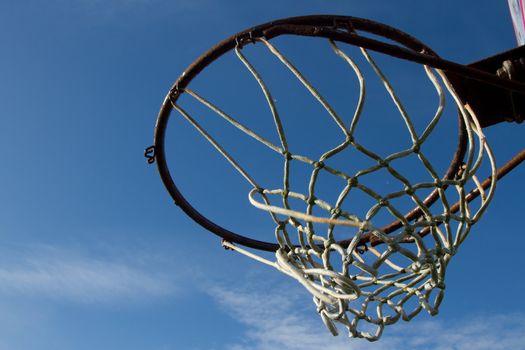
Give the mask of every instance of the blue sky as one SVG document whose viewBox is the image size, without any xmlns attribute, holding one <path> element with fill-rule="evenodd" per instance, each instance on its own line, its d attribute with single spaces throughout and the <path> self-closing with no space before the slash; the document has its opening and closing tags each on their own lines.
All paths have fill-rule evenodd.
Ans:
<svg viewBox="0 0 525 350">
<path fill-rule="evenodd" d="M 318 349 L 323 343 L 326 349 L 525 349 L 525 308 L 521 300 L 524 264 L 520 256 L 525 239 L 521 233 L 520 181 L 525 174 L 521 168 L 499 183 L 496 196 L 487 213 L 449 266 L 446 298 L 437 317 L 421 315 L 412 322 L 388 327 L 382 341 L 372 344 L 359 340 L 329 336 L 311 304 L 311 297 L 293 281 L 238 254 L 223 251 L 218 240 L 183 215 L 167 195 L 154 167 L 146 165 L 142 153 L 151 143 L 156 115 L 168 88 L 196 57 L 225 37 L 256 24 L 283 17 L 319 13 L 343 14 L 374 19 L 413 34 L 446 58 L 466 63 L 516 46 L 507 3 L 492 1 L 334 1 L 301 1 L 261 2 L 239 1 L 51 0 L 46 2 L 30 1 L 0 1 L 0 97 L 1 115 L 0 141 L 5 164 L 0 171 L 1 191 L 0 236 L 0 349 L 136 349 L 161 350 L 184 349 Z M 519 150 L 521 127 L 499 125 L 485 132 L 500 164 Z M 214 196 L 200 191 L 192 198 L 234 229 L 252 229 L 252 223 L 244 219 L 234 220 L 236 203 L 217 203 Z M 188 165 L 180 180 L 191 190 L 209 178 L 193 174 Z M 229 173 L 222 174 L 214 167 L 215 180 L 225 187 L 235 182 Z M 255 235 L 267 235 L 261 229 L 253 228 Z M 215 166 L 214 159 L 203 165 Z M 238 196 L 246 199 L 244 190 Z"/>
</svg>

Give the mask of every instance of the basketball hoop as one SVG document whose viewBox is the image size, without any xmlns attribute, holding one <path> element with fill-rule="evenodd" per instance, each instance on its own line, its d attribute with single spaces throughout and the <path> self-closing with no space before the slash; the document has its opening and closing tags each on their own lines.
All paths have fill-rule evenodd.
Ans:
<svg viewBox="0 0 525 350">
<path fill-rule="evenodd" d="M 148 163 L 156 162 L 161 177 L 169 193 L 186 214 L 208 230 L 223 238 L 224 246 L 274 268 L 295 279 L 312 294 L 316 310 L 332 334 L 338 335 L 338 326 L 346 329 L 351 337 L 360 337 L 373 341 L 379 339 L 385 326 L 401 320 L 409 321 L 423 310 L 435 316 L 444 295 L 446 268 L 475 225 L 483 215 L 493 197 L 497 181 L 525 159 L 524 151 L 498 170 L 491 150 L 482 129 L 505 120 L 520 122 L 525 114 L 525 85 L 522 81 L 524 49 L 516 49 L 467 66 L 441 59 L 427 46 L 399 30 L 370 20 L 341 16 L 308 16 L 279 20 L 248 29 L 225 40 L 196 60 L 174 84 L 165 99 L 157 120 L 154 145 L 147 150 Z M 268 213 L 275 226 L 275 241 L 261 241 L 231 231 L 206 218 L 185 199 L 171 177 L 165 155 L 165 137 L 168 120 L 175 111 L 199 132 L 250 185 L 248 199 L 253 206 Z M 317 158 L 297 153 L 288 145 L 286 129 L 269 87 L 260 73 L 243 52 L 247 44 L 258 45 L 282 64 L 308 92 L 311 98 L 325 110 L 328 120 L 337 126 L 341 142 Z M 256 82 L 264 96 L 280 143 L 273 143 L 244 124 L 192 88 L 190 83 L 218 59 L 232 51 Z M 354 74 L 359 85 L 359 95 L 350 123 L 346 123 L 336 110 L 273 41 L 279 36 L 324 38 L 335 56 Z M 282 158 L 281 187 L 269 188 L 259 184 L 256 175 L 250 174 L 179 102 L 182 95 L 188 98 Z M 393 110 L 405 124 L 409 146 L 382 156 L 366 145 L 355 133 L 367 105 L 367 83 L 362 69 L 373 71 L 392 102 Z M 428 82 L 434 88 L 437 105 L 426 127 L 420 132 L 416 131 L 413 121 L 389 80 L 369 52 L 378 52 L 393 58 L 419 63 Z M 457 148 L 446 171 L 442 174 L 435 167 L 424 147 L 442 118 L 447 94 L 458 111 L 460 128 Z M 351 173 L 330 164 L 333 157 L 351 150 L 370 160 L 372 165 Z M 290 188 L 290 165 L 299 163 L 310 167 L 308 189 L 302 193 Z M 345 185 L 334 202 L 319 196 L 317 191 L 322 175 L 340 179 Z M 384 174 L 399 186 L 385 194 L 366 184 L 362 179 L 376 173 Z M 417 158 L 420 169 L 428 176 L 424 181 L 412 182 L 406 175 L 409 170 L 397 165 L 398 161 L 409 157 Z M 359 193 L 374 202 L 365 213 L 345 211 L 344 204 L 352 199 L 352 193 Z M 358 64 L 355 57 L 347 53 L 342 45 L 358 47 L 364 67 Z M 275 252 L 275 260 L 271 261 L 241 246 L 257 250 Z M 336 240 L 335 231 L 350 227 L 352 234 L 344 240 Z M 414 208 L 406 212 L 395 204 L 400 199 L 411 201 Z M 390 223 L 382 226 L 374 223 L 381 212 L 392 218 Z M 291 203 L 302 203 L 300 209 Z M 489 100 L 481 97 L 491 95 Z"/>
</svg>

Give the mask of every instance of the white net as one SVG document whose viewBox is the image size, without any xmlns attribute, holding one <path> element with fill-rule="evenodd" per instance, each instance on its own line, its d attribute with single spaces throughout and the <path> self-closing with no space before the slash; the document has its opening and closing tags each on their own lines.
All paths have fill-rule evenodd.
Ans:
<svg viewBox="0 0 525 350">
<path fill-rule="evenodd" d="M 251 204 L 269 213 L 276 225 L 275 236 L 280 247 L 275 254 L 275 261 L 270 261 L 227 242 L 224 245 L 254 259 L 272 266 L 297 280 L 312 294 L 317 311 L 328 328 L 334 335 L 338 334 L 338 325 L 347 329 L 350 336 L 378 340 L 385 326 L 401 320 L 410 320 L 423 309 L 433 315 L 437 313 L 444 294 L 446 267 L 474 225 L 478 221 L 492 197 L 495 187 L 495 162 L 475 115 L 469 107 L 463 105 L 443 73 L 425 66 L 425 73 L 437 92 L 439 104 L 433 117 L 423 131 L 418 133 L 411 119 L 384 74 L 366 50 L 360 50 L 362 56 L 381 81 L 408 130 L 411 147 L 382 157 L 359 142 L 355 134 L 366 100 L 366 84 L 361 70 L 353 59 L 330 40 L 331 49 L 356 73 L 360 87 L 360 96 L 351 122 L 347 125 L 334 109 L 307 79 L 272 43 L 263 39 L 254 39 L 262 44 L 291 72 L 326 111 L 345 136 L 344 141 L 315 159 L 291 152 L 276 104 L 260 74 L 243 54 L 240 44 L 234 52 L 259 84 L 272 114 L 280 144 L 275 144 L 255 132 L 188 87 L 180 92 L 188 95 L 249 136 L 281 155 L 284 162 L 282 188 L 264 188 L 185 110 L 174 101 L 172 106 L 211 143 L 252 186 L 249 196 Z M 449 178 L 443 178 L 434 167 L 422 148 L 440 120 L 445 106 L 446 90 L 452 96 L 465 129 L 466 145 L 464 160 L 458 172 Z M 330 158 L 352 149 L 372 161 L 373 165 L 351 174 L 328 165 Z M 321 174 L 338 177 L 346 183 L 335 202 L 331 203 L 316 196 Z M 290 186 L 290 166 L 291 162 L 301 162 L 311 167 L 308 189 L 305 193 L 294 192 Z M 400 184 L 404 189 L 384 194 L 360 181 L 363 176 L 380 172 Z M 405 174 L 406 169 L 399 169 L 395 164 L 397 160 L 414 156 L 427 175 L 427 181 L 412 183 Z M 345 210 L 343 204 L 355 191 L 370 198 L 374 204 L 362 216 Z M 488 160 L 492 181 L 485 191 L 475 176 L 482 165 L 484 158 Z M 409 200 L 419 214 L 410 220 L 395 203 L 401 198 Z M 374 224 L 376 218 L 385 212 L 398 222 L 388 231 Z M 345 243 L 337 242 L 334 231 L 342 227 L 352 227 L 355 233 Z M 421 196 L 422 192 L 435 191 L 436 201 L 432 206 Z M 291 201 L 304 203 L 305 210 L 293 209 Z M 474 202 L 468 192 L 473 189 L 481 193 Z M 278 197 L 281 205 L 273 204 Z"/>
</svg>

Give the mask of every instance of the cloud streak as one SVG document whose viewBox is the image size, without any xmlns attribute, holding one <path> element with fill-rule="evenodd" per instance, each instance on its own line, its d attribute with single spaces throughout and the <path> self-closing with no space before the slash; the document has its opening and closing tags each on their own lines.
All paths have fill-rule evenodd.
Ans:
<svg viewBox="0 0 525 350">
<path fill-rule="evenodd" d="M 500 350 L 507 349 L 524 350 L 525 346 L 522 341 L 525 334 L 525 314 L 480 315 L 445 323 L 442 319 L 418 320 L 409 324 L 403 323 L 388 327 L 380 341 L 373 343 L 360 339 L 348 339 L 342 329 L 340 337 L 331 337 L 321 321 L 315 318 L 313 307 L 309 310 L 297 309 L 298 301 L 291 296 L 272 293 L 253 293 L 240 289 L 234 290 L 214 287 L 210 293 L 228 314 L 236 319 L 246 327 L 245 341 L 227 346 L 228 350 L 267 350 L 279 348 L 293 350 L 312 350 L 316 349 L 337 350 L 411 350 Z"/>
<path fill-rule="evenodd" d="M 174 294 L 177 289 L 172 276 L 154 272 L 154 267 L 146 264 L 138 264 L 128 260 L 106 259 L 97 258 L 84 254 L 67 252 L 55 249 L 32 249 L 28 251 L 20 252 L 13 258 L 0 264 L 0 294 L 12 296 L 20 296 L 57 299 L 83 303 L 93 303 L 137 300 L 164 297 Z M 138 260 L 144 260 L 137 256 Z"/>
</svg>

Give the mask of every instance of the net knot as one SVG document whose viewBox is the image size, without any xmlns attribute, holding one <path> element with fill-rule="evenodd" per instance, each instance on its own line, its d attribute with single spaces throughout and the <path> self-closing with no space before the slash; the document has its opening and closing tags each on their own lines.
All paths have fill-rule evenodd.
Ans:
<svg viewBox="0 0 525 350">
<path fill-rule="evenodd" d="M 325 250 L 329 249 L 332 245 L 332 244 L 336 243 L 335 240 L 331 239 L 327 239 L 326 241 L 325 239 L 323 243 Z"/>
<path fill-rule="evenodd" d="M 314 164 L 314 167 L 320 169 L 321 169 L 325 166 L 324 162 L 320 161 L 316 161 Z"/>
<path fill-rule="evenodd" d="M 358 183 L 359 182 L 357 177 L 352 177 L 347 180 L 348 186 L 353 187 L 355 187 Z"/>
<path fill-rule="evenodd" d="M 370 226 L 368 221 L 364 221 L 364 223 L 363 221 L 359 227 L 360 230 L 363 231 L 367 231 L 369 230 L 369 226 Z M 371 232 L 375 235 L 376 235 L 376 232 L 374 231 Z"/>
<path fill-rule="evenodd" d="M 292 160 L 292 154 L 287 150 L 282 150 L 282 154 L 286 160 Z"/>
<path fill-rule="evenodd" d="M 341 209 L 339 207 L 335 207 L 330 210 L 330 214 L 334 217 L 339 217 L 341 213 Z"/>
<path fill-rule="evenodd" d="M 388 161 L 384 159 L 380 159 L 379 161 L 378 159 L 378 165 L 384 168 L 388 167 L 389 166 L 389 162 Z"/>
</svg>

